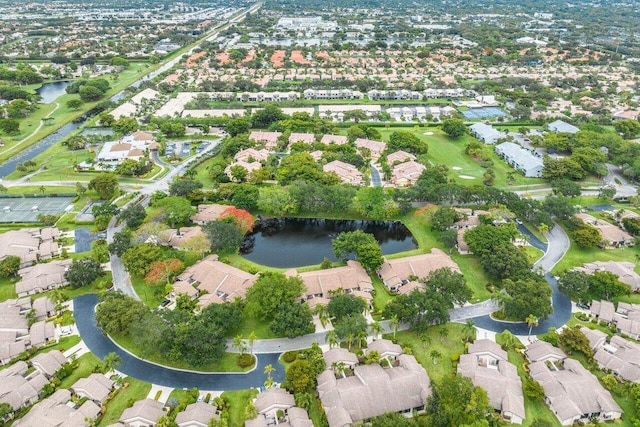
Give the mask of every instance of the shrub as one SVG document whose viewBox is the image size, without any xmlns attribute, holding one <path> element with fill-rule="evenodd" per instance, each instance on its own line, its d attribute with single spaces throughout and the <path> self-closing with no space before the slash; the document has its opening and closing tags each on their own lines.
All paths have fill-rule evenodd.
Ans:
<svg viewBox="0 0 640 427">
<path fill-rule="evenodd" d="M 241 368 L 246 368 L 252 366 L 254 363 L 254 359 L 253 355 L 245 353 L 238 356 L 237 365 Z"/>
<path fill-rule="evenodd" d="M 282 356 L 283 361 L 286 363 L 291 363 L 297 359 L 298 353 L 297 351 L 286 351 Z"/>
<path fill-rule="evenodd" d="M 458 353 L 455 353 L 451 354 L 451 361 L 454 362 L 458 362 L 460 358 L 460 354 Z"/>
</svg>

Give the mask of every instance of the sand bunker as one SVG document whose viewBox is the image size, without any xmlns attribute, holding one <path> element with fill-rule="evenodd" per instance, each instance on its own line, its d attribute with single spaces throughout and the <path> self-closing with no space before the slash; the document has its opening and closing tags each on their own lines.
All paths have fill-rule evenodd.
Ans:
<svg viewBox="0 0 640 427">
<path fill-rule="evenodd" d="M 433 132 L 424 132 L 424 135 L 432 135 L 435 133 Z"/>
<path fill-rule="evenodd" d="M 453 167 L 450 169 L 458 171 L 463 169 L 460 167 Z"/>
<path fill-rule="evenodd" d="M 472 180 L 476 178 L 475 177 L 466 175 L 459 175 L 459 179 L 460 178 L 468 180 Z"/>
</svg>

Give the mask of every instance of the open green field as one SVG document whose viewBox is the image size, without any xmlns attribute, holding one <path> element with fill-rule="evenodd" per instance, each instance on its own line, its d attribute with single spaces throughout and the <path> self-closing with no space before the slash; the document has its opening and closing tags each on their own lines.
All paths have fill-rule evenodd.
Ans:
<svg viewBox="0 0 640 427">
<path fill-rule="evenodd" d="M 640 272 L 640 264 L 638 264 L 638 258 L 640 255 L 640 250 L 637 246 L 633 247 L 611 249 L 589 248 L 580 248 L 572 241 L 569 249 L 564 257 L 552 270 L 553 274 L 558 275 L 574 267 L 579 266 L 585 263 L 596 261 L 626 261 L 636 263 L 636 272 Z"/>
</svg>

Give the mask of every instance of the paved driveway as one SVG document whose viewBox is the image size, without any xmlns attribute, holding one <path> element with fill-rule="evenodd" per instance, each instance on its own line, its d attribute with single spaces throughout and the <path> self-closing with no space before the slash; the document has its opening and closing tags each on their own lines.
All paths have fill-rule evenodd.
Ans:
<svg viewBox="0 0 640 427">
<path fill-rule="evenodd" d="M 94 309 L 97 302 L 97 296 L 92 294 L 78 297 L 74 299 L 74 314 L 79 332 L 84 342 L 91 352 L 101 359 L 111 352 L 117 353 L 121 358 L 121 364 L 118 370 L 127 375 L 154 384 L 176 388 L 190 388 L 195 387 L 205 390 L 238 390 L 262 386 L 267 377 L 263 373 L 265 365 L 270 364 L 277 370 L 272 376 L 276 382 L 282 382 L 284 378 L 283 366 L 278 363 L 279 353 L 259 355 L 257 368 L 249 373 L 245 374 L 219 373 L 199 373 L 174 369 L 161 366 L 139 359 L 125 351 L 116 345 L 97 327 L 94 314 Z"/>
</svg>

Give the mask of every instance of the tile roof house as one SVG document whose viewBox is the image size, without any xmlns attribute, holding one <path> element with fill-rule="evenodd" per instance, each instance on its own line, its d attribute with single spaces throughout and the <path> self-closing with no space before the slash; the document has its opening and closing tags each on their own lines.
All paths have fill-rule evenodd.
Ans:
<svg viewBox="0 0 640 427">
<path fill-rule="evenodd" d="M 469 132 L 476 138 L 486 144 L 494 144 L 499 139 L 504 137 L 503 133 L 494 128 L 490 125 L 482 123 L 475 123 L 469 127 Z"/>
<path fill-rule="evenodd" d="M 285 427 L 313 427 L 313 424 L 309 418 L 306 410 L 295 406 L 295 401 L 293 395 L 286 390 L 281 388 L 273 387 L 259 393 L 254 401 L 254 405 L 258 412 L 258 418 L 245 421 L 245 427 L 265 427 L 269 425 L 277 425 Z M 283 415 L 282 419 L 278 419 L 278 411 L 282 411 Z"/>
<path fill-rule="evenodd" d="M 100 405 L 104 403 L 113 389 L 114 382 L 102 374 L 94 373 L 88 377 L 79 379 L 76 383 L 71 386 L 72 392 L 80 397 L 85 397 Z"/>
<path fill-rule="evenodd" d="M 328 173 L 333 172 L 339 177 L 342 182 L 347 184 L 354 185 L 362 185 L 363 183 L 364 175 L 353 165 L 337 160 L 331 162 L 323 165 L 323 172 Z"/>
<path fill-rule="evenodd" d="M 77 407 L 71 400 L 71 396 L 68 390 L 64 389 L 59 389 L 55 393 L 39 402 L 23 417 L 15 422 L 13 426 L 30 427 L 34 426 L 43 427 L 90 427 L 98 417 L 102 409 L 92 401 L 85 401 L 81 406 Z"/>
<path fill-rule="evenodd" d="M 22 407 L 31 405 L 37 401 L 43 387 L 49 382 L 45 376 L 39 372 L 35 372 L 27 375 L 27 371 L 28 367 L 25 362 L 20 361 L 6 369 L 0 371 L 0 403 L 8 403 L 15 411 Z"/>
<path fill-rule="evenodd" d="M 159 418 L 165 415 L 163 403 L 157 401 L 152 399 L 143 399 L 135 402 L 132 407 L 125 409 L 120 418 L 120 420 L 126 427 L 151 427 L 155 426 Z"/>
<path fill-rule="evenodd" d="M 71 264 L 72 259 L 57 260 L 46 263 L 40 263 L 20 269 L 18 273 L 21 277 L 21 281 L 16 284 L 16 292 L 19 297 L 40 293 L 48 290 L 66 286 L 67 284 L 64 274 Z"/>
<path fill-rule="evenodd" d="M 613 322 L 615 317 L 615 307 L 613 303 L 608 301 L 592 301 L 590 308 L 590 315 L 595 318 L 600 320 L 609 323 Z"/>
<path fill-rule="evenodd" d="M 579 213 L 575 215 L 578 219 L 580 219 L 585 223 L 591 225 L 599 230 L 602 237 L 601 246 L 605 248 L 613 248 L 629 246 L 633 246 L 636 240 L 630 234 L 618 227 L 606 221 L 594 217 L 585 213 Z"/>
<path fill-rule="evenodd" d="M 192 239 L 203 237 L 208 240 L 207 236 L 200 226 L 195 226 L 193 227 L 183 227 L 176 229 L 171 229 L 160 231 L 159 236 L 162 244 L 165 244 L 174 248 L 185 250 L 190 250 L 189 245 Z"/>
<path fill-rule="evenodd" d="M 32 347 L 38 347 L 49 343 L 57 339 L 56 334 L 55 327 L 53 322 L 39 321 L 32 325 L 29 329 L 29 337 L 30 343 Z"/>
<path fill-rule="evenodd" d="M 199 305 L 204 307 L 212 303 L 221 303 L 227 301 L 231 301 L 237 297 L 244 298 L 247 289 L 253 285 L 258 278 L 257 274 L 253 275 L 244 271 L 218 261 L 218 256 L 214 254 L 209 256 L 190 267 L 177 277 L 176 283 L 181 282 L 186 282 L 186 284 L 196 286 L 199 291 L 206 291 L 207 292 L 199 297 Z"/>
<path fill-rule="evenodd" d="M 359 262 L 350 259 L 345 266 L 321 270 L 298 273 L 293 269 L 284 273 L 289 276 L 299 276 L 306 288 L 304 298 L 311 304 L 314 299 L 323 298 L 327 300 L 331 298 L 333 292 L 341 288 L 344 292 L 353 294 L 364 298 L 369 302 L 372 298 L 371 293 L 373 290 L 373 285 L 371 279 Z"/>
<path fill-rule="evenodd" d="M 410 282 L 412 277 L 416 277 L 419 279 L 425 278 L 433 271 L 443 268 L 449 268 L 455 272 L 462 273 L 457 264 L 443 251 L 436 248 L 432 248 L 431 253 L 412 256 L 389 260 L 386 260 L 377 272 L 378 276 L 382 279 L 386 287 L 391 291 L 398 292 L 400 288 Z"/>
<path fill-rule="evenodd" d="M 400 150 L 387 155 L 387 163 L 390 167 L 397 163 L 402 163 L 407 161 L 416 160 L 416 158 L 413 154 Z"/>
<path fill-rule="evenodd" d="M 618 302 L 617 311 L 613 303 L 608 301 L 592 301 L 590 308 L 590 316 L 594 317 L 599 320 L 611 324 L 615 324 L 618 331 L 636 340 L 640 339 L 640 305 L 622 302 Z"/>
<path fill-rule="evenodd" d="M 327 145 L 331 144 L 342 145 L 346 144 L 348 142 L 348 138 L 346 136 L 340 135 L 324 134 L 321 139 L 320 142 Z"/>
<path fill-rule="evenodd" d="M 406 162 L 398 164 L 392 167 L 391 174 L 391 183 L 399 187 L 406 187 L 414 184 L 422 174 L 426 168 L 423 164 L 411 160 Z"/>
<path fill-rule="evenodd" d="M 516 424 L 521 424 L 525 418 L 525 411 L 522 382 L 515 366 L 508 361 L 507 354 L 499 345 L 489 340 L 483 339 L 476 341 L 469 346 L 468 354 L 461 355 L 457 370 L 459 374 L 471 379 L 473 384 L 486 390 L 491 404 L 507 421 Z"/>
<path fill-rule="evenodd" d="M 608 392 L 599 382 L 595 376 L 583 367 L 581 363 L 576 360 L 568 358 L 562 351 L 543 341 L 537 341 L 527 347 L 526 355 L 530 362 L 529 368 L 531 377 L 543 387 L 547 404 L 563 426 L 569 426 L 580 421 L 588 421 L 595 419 L 602 421 L 616 420 L 622 416 L 622 410 Z"/>
<path fill-rule="evenodd" d="M 56 313 L 56 305 L 49 297 L 45 297 L 33 299 L 32 308 L 35 313 L 36 319 L 40 320 L 51 317 Z"/>
<path fill-rule="evenodd" d="M 206 224 L 208 222 L 217 220 L 221 218 L 222 213 L 228 209 L 233 206 L 228 205 L 214 204 L 202 204 L 197 207 L 198 212 L 190 217 L 190 218 L 195 224 L 202 225 Z"/>
<path fill-rule="evenodd" d="M 365 352 L 367 354 L 373 351 L 377 352 L 380 356 L 380 359 L 387 359 L 391 363 L 396 360 L 399 356 L 403 354 L 403 351 L 401 346 L 392 342 L 392 341 L 385 339 L 377 339 L 368 344 L 367 348 Z"/>
<path fill-rule="evenodd" d="M 594 358 L 601 369 L 609 370 L 624 380 L 636 383 L 640 383 L 640 345 L 636 343 L 626 340 L 619 336 L 615 335 L 610 338 L 609 344 L 605 342 L 594 347 Z"/>
<path fill-rule="evenodd" d="M 330 366 L 318 376 L 318 383 L 317 390 L 330 427 L 342 427 L 378 416 L 388 412 L 400 412 L 408 415 L 415 411 L 422 411 L 431 392 L 430 381 L 426 372 L 412 355 L 401 354 L 397 360 L 397 366 L 385 368 L 378 364 L 360 365 L 353 368 L 353 375 L 337 378 Z"/>
<path fill-rule="evenodd" d="M 21 261 L 20 267 L 23 268 L 34 264 L 39 260 L 49 259 L 58 254 L 59 250 L 56 240 L 59 234 L 58 228 L 29 229 L 11 230 L 4 233 L 0 234 L 0 261 L 9 256 L 16 256 L 20 257 Z"/>
<path fill-rule="evenodd" d="M 333 368 L 334 364 L 340 363 L 344 364 L 348 368 L 352 368 L 357 365 L 359 361 L 357 356 L 346 349 L 338 347 L 335 347 L 323 353 L 323 358 L 325 361 L 325 366 Z"/>
<path fill-rule="evenodd" d="M 574 134 L 580 131 L 580 129 L 572 125 L 561 120 L 557 120 L 550 123 L 546 126 L 550 131 L 558 133 L 560 132 L 565 133 L 569 133 Z"/>
<path fill-rule="evenodd" d="M 272 132 L 252 131 L 249 136 L 249 139 L 257 143 L 264 143 L 267 150 L 272 150 L 277 146 L 278 138 L 283 134 L 279 132 Z"/>
<path fill-rule="evenodd" d="M 216 407 L 203 402 L 197 402 L 187 406 L 184 411 L 177 414 L 175 421 L 178 427 L 208 427 L 211 420 L 220 418 L 216 411 Z"/>
<path fill-rule="evenodd" d="M 544 166 L 543 161 L 535 152 L 532 152 L 512 142 L 504 142 L 495 147 L 496 154 L 503 158 L 505 162 L 517 170 L 521 171 L 525 177 L 541 177 Z"/>
<path fill-rule="evenodd" d="M 291 133 L 288 140 L 290 145 L 291 144 L 298 142 L 300 142 L 308 144 L 311 144 L 315 142 L 315 135 L 311 133 Z"/>
<path fill-rule="evenodd" d="M 635 267 L 634 263 L 623 261 L 595 261 L 590 263 L 586 263 L 581 267 L 577 267 L 572 270 L 581 271 L 587 274 L 592 274 L 597 271 L 605 271 L 610 272 L 618 276 L 619 281 L 630 286 L 632 292 L 640 291 L 640 276 L 634 271 Z"/>
<path fill-rule="evenodd" d="M 41 353 L 33 357 L 30 362 L 33 368 L 41 373 L 47 378 L 51 378 L 68 360 L 59 350 L 52 350 L 45 353 Z"/>
<path fill-rule="evenodd" d="M 369 150 L 370 155 L 371 159 L 375 161 L 381 156 L 383 152 L 386 148 L 386 143 L 380 141 L 376 141 L 362 138 L 359 138 L 354 141 L 355 146 L 360 150 L 364 149 Z"/>
<path fill-rule="evenodd" d="M 259 162 L 266 161 L 270 155 L 269 151 L 265 149 L 257 150 L 253 148 L 248 148 L 238 152 L 234 156 L 234 160 L 237 162 L 242 161 L 250 163 L 255 162 Z"/>
</svg>

